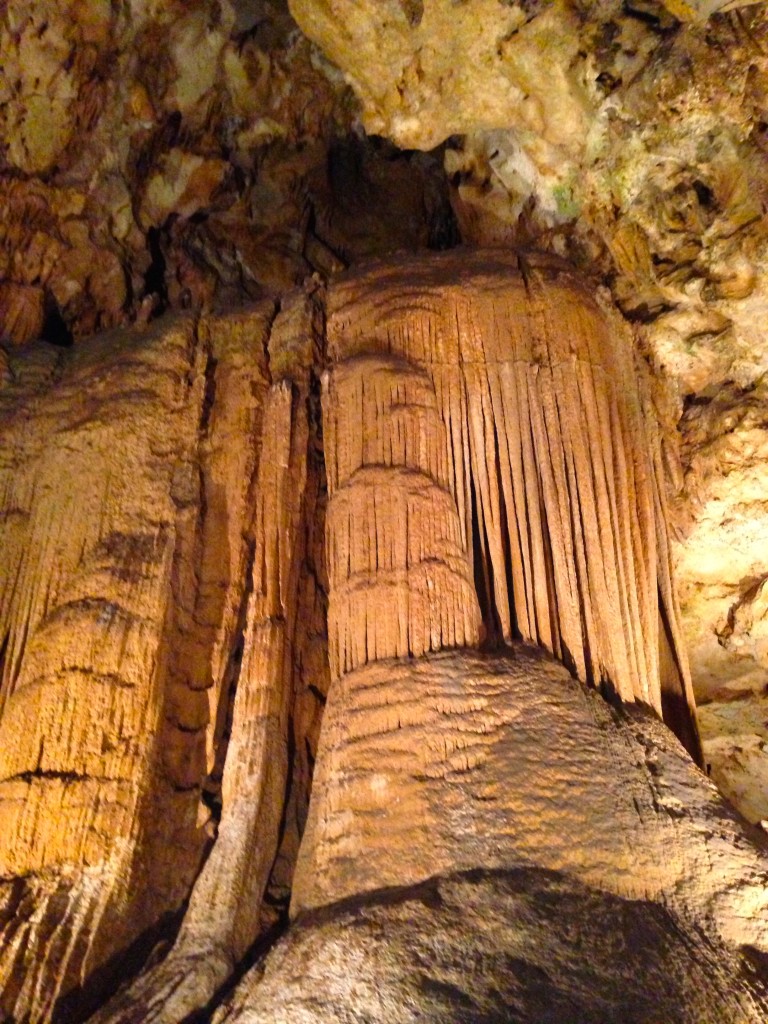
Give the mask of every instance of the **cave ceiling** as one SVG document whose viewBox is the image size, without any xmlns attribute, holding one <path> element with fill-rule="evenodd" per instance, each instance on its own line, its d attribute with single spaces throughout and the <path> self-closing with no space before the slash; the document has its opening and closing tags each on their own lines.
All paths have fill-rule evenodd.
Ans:
<svg viewBox="0 0 768 1024">
<path fill-rule="evenodd" d="M 321 282 L 366 257 L 470 244 L 551 251 L 571 263 L 629 323 L 652 384 L 656 415 L 664 435 L 679 587 L 707 760 L 718 783 L 754 822 L 768 817 L 767 697 L 768 623 L 768 345 L 764 334 L 768 299 L 768 12 L 765 4 L 703 0 L 551 2 L 544 0 L 290 0 L 140 0 L 8 0 L 0 16 L 0 381 L 14 375 L 14 350 L 40 339 L 67 348 L 108 329 L 145 324 L 174 309 L 210 315 L 280 295 L 313 276 Z"/>
</svg>

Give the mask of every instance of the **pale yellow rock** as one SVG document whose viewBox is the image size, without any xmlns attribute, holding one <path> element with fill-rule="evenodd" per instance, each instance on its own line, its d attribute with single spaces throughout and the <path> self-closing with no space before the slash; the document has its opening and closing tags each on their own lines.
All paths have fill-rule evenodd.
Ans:
<svg viewBox="0 0 768 1024">
<path fill-rule="evenodd" d="M 188 216 L 209 204 L 213 193 L 221 184 L 227 171 L 227 165 L 221 160 L 209 159 L 175 148 L 168 153 L 157 172 L 149 181 L 143 198 L 140 217 L 143 227 L 162 225 L 171 212 L 177 212 L 182 216 Z"/>
<path fill-rule="evenodd" d="M 496 0 L 476 0 L 458 5 L 447 0 L 426 0 L 413 6 L 394 0 L 378 3 L 357 3 L 350 0 L 290 0 L 291 12 L 303 30 L 346 75 L 362 102 L 365 127 L 371 133 L 387 135 L 404 148 L 430 149 L 452 134 L 513 126 L 542 135 L 565 151 L 582 146 L 591 102 L 578 70 L 578 19 L 565 3 L 546 4 L 542 13 L 529 20 L 523 3 L 501 4 Z"/>
<path fill-rule="evenodd" d="M 686 22 L 705 22 L 712 14 L 734 11 L 758 2 L 760 0 L 662 0 L 665 6 L 676 18 Z"/>
</svg>

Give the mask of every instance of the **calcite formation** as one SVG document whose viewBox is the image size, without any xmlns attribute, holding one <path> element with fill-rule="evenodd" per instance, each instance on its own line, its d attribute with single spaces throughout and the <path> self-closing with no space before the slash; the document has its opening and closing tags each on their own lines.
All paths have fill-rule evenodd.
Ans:
<svg viewBox="0 0 768 1024">
<path fill-rule="evenodd" d="M 269 307 L 227 322 L 182 320 L 148 336 L 109 336 L 65 359 L 52 347 L 11 363 L 11 379 L 0 396 L 3 420 L 2 714 L 1 861 L 3 917 L 0 970 L 3 1014 L 45 1020 L 61 995 L 71 991 L 184 899 L 210 840 L 200 787 L 212 769 L 209 700 L 215 705 L 226 679 L 243 598 L 252 486 L 262 436 L 261 419 L 267 385 L 263 340 L 273 313 Z"/>
<path fill-rule="evenodd" d="M 766 140 L 768 117 L 768 6 L 743 0 L 464 0 L 291 0 L 264 0 L 131 0 L 118 5 L 80 0 L 9 0 L 0 11 L 0 337 L 6 347 L 44 339 L 65 346 L 118 326 L 146 323 L 164 311 L 210 312 L 277 297 L 316 272 L 323 279 L 366 256 L 447 248 L 458 243 L 536 247 L 560 254 L 604 288 L 638 331 L 657 380 L 656 402 L 665 407 L 665 464 L 673 465 L 681 439 L 684 460 L 674 511 L 673 557 L 684 567 L 683 626 L 694 664 L 706 760 L 718 780 L 755 822 L 768 814 L 757 776 L 768 776 L 759 688 L 766 661 L 750 641 L 728 640 L 728 621 L 765 573 L 764 488 L 753 486 L 752 455 L 765 442 L 748 429 L 730 457 L 726 499 L 713 495 L 707 458 L 689 458 L 695 448 L 718 447 L 720 417 L 688 415 L 713 398 L 764 420 L 767 359 L 763 337 L 768 283 Z M 719 585 L 706 578 L 727 534 L 739 549 Z"/>
<path fill-rule="evenodd" d="M 300 26 L 337 64 L 360 101 L 363 125 L 403 145 L 428 149 L 440 143 L 458 233 L 464 242 L 510 246 L 531 245 L 559 253 L 606 285 L 624 316 L 635 324 L 658 381 L 654 401 L 663 409 L 665 465 L 675 472 L 672 557 L 681 564 L 683 626 L 694 669 L 706 761 L 716 779 L 753 821 L 767 820 L 768 741 L 762 692 L 767 664 L 759 640 L 763 620 L 748 613 L 749 631 L 728 624 L 743 617 L 766 574 L 764 462 L 767 354 L 764 336 L 766 297 L 766 97 L 768 93 L 768 7 L 762 3 L 680 0 L 514 3 L 479 0 L 458 4 L 443 0 L 368 2 L 292 0 L 291 8 Z"/>
<path fill-rule="evenodd" d="M 239 314 L 187 316 L 64 349 L 31 347 L 3 363 L 2 602 L 0 1016 L 14 1022 L 238 1020 L 537 1020 L 563 1012 L 575 1020 L 764 1021 L 763 958 L 768 950 L 768 856 L 694 763 L 701 753 L 670 560 L 661 439 L 625 325 L 567 267 L 546 255 L 459 251 L 369 264 L 324 287 L 317 282 Z M 264 965 L 245 969 L 288 917 L 291 927 Z"/>
</svg>

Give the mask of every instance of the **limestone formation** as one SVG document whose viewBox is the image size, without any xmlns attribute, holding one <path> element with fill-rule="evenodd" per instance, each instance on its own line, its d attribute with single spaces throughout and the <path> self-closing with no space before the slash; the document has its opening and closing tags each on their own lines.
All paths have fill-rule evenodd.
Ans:
<svg viewBox="0 0 768 1024">
<path fill-rule="evenodd" d="M 394 1024 L 417 1021 L 500 1024 L 511 1021 L 625 1024 L 648 1024 L 660 1020 L 682 1024 L 730 1024 L 755 1019 L 755 1002 L 748 994 L 751 973 L 716 944 L 704 941 L 657 904 L 617 899 L 551 872 L 522 868 L 507 873 L 473 872 L 384 893 L 367 900 L 309 916 L 268 959 L 263 977 L 251 978 L 213 1020 L 224 1022 L 379 1021 Z M 733 992 L 735 978 L 744 985 L 744 995 Z M 565 933 L 560 924 L 565 918 L 574 925 Z M 339 970 L 340 962 L 355 966 L 353 970 Z"/>
<path fill-rule="evenodd" d="M 765 1021 L 768 801 L 768 345 L 768 4 L 739 0 L 10 0 L 0 5 L 0 1024 L 288 1020 Z M 744 830 L 711 783 L 761 829 Z"/>
<path fill-rule="evenodd" d="M 80 0 L 8 0 L 0 18 L 0 343 L 20 346 L 41 338 L 65 346 L 116 326 L 145 323 L 163 312 L 227 310 L 280 295 L 315 272 L 324 279 L 365 256 L 466 245 L 534 246 L 564 256 L 612 299 L 637 330 L 655 373 L 655 401 L 664 407 L 666 469 L 702 442 L 692 410 L 716 395 L 736 410 L 765 406 L 766 347 L 763 340 L 768 277 L 766 162 L 768 111 L 768 5 L 738 0 L 559 0 L 548 2 L 413 0 L 291 0 L 299 31 L 284 0 L 130 0 L 118 5 Z M 684 565 L 683 625 L 695 668 L 706 762 L 754 821 L 768 813 L 756 776 L 768 776 L 760 687 L 744 686 L 766 668 L 749 646 L 717 645 L 730 612 L 768 570 L 765 560 L 763 490 L 751 482 L 752 439 L 746 438 L 722 503 L 708 501 L 707 459 L 686 463 L 676 512 L 672 555 Z M 749 566 L 715 595 L 703 579 L 738 522 L 736 564 Z"/>
<path fill-rule="evenodd" d="M 492 595 L 504 591 L 513 611 L 514 577 L 491 575 L 490 520 L 484 521 L 482 499 L 469 502 L 463 545 L 456 463 L 464 462 L 471 493 L 499 473 L 498 436 L 515 437 L 509 425 L 489 437 L 468 428 L 479 378 L 520 373 L 530 398 L 524 409 L 534 472 L 518 481 L 521 500 L 494 521 L 551 556 L 553 512 L 538 489 L 545 457 L 534 445 L 534 414 L 551 399 L 565 422 L 600 368 L 613 429 L 591 439 L 593 462 L 617 466 L 616 457 L 593 458 L 595 451 L 624 437 L 629 462 L 634 439 L 647 459 L 648 437 L 618 430 L 632 396 L 621 387 L 622 344 L 578 285 L 550 266 L 528 266 L 526 280 L 503 257 L 467 256 L 369 269 L 339 282 L 329 296 L 327 330 L 331 365 L 324 387 L 324 436 L 328 474 L 329 648 L 334 679 L 325 716 L 308 822 L 293 881 L 292 928 L 263 965 L 253 970 L 215 1016 L 217 1022 L 467 1020 L 760 1021 L 768 1005 L 749 967 L 735 959 L 729 975 L 714 970 L 689 994 L 666 991 L 636 945 L 647 927 L 676 963 L 675 976 L 693 977 L 685 962 L 694 948 L 697 964 L 725 962 L 728 947 L 765 949 L 768 919 L 764 888 L 766 860 L 650 711 L 616 710 L 569 678 L 561 666 L 516 640 L 481 654 L 456 649 L 473 645 L 473 625 L 492 629 Z M 574 920 L 604 913 L 619 917 L 637 961 L 618 956 Z M 568 931 L 538 922 L 534 908 L 572 899 L 584 909 L 568 912 Z M 582 604 L 577 609 L 594 658 L 600 650 L 599 616 L 616 612 L 616 602 L 599 605 L 591 623 Z M 609 564 L 584 543 L 580 595 L 589 594 L 591 572 L 606 580 Z M 547 445 L 552 462 L 576 460 L 565 430 Z M 565 363 L 576 384 L 550 392 L 546 373 Z M 479 601 L 465 589 L 473 564 L 478 589 L 489 576 L 498 586 Z M 526 581 L 532 593 L 551 569 L 544 556 Z M 536 505 L 542 510 L 538 535 L 519 511 Z M 551 887 L 549 899 L 522 906 L 541 883 Z M 595 512 L 582 495 L 576 534 Z M 700 934 L 685 938 L 685 920 L 699 921 Z M 507 424 L 498 406 L 485 422 Z M 657 478 L 636 473 L 652 493 Z M 571 349 L 570 361 L 555 347 L 559 339 Z M 721 861 L 720 844 L 726 834 L 729 853 Z M 617 587 L 628 577 L 614 564 Z M 657 504 L 659 535 L 667 529 Z M 717 830 L 701 826 L 713 814 Z M 351 523 L 367 525 L 355 538 Z M 580 339 L 593 343 L 581 357 Z"/>
<path fill-rule="evenodd" d="M 304 1021 L 544 1021 L 721 1024 L 764 1021 L 768 1004 L 754 967 L 766 947 L 765 852 L 758 855 L 734 817 L 657 720 L 635 710 L 616 713 L 540 653 L 520 645 L 504 659 L 448 654 L 364 670 L 345 695 L 355 732 L 346 749 L 324 748 L 319 765 L 342 771 L 333 793 L 320 789 L 326 811 L 342 803 L 355 830 L 334 828 L 315 854 L 312 867 L 330 882 L 335 901 L 299 915 L 286 935 L 213 1017 L 217 1024 Z M 298 899 L 319 895 L 315 890 L 297 889 Z"/>
<path fill-rule="evenodd" d="M 113 334 L 69 350 L 35 346 L 8 356 L 3 377 L 2 709 L 0 1018 L 9 1022 L 264 1021 L 547 1019 L 653 1021 L 755 1021 L 766 1019 L 763 958 L 768 952 L 768 855 L 692 761 L 701 755 L 670 560 L 661 438 L 626 327 L 562 262 L 535 253 L 461 251 L 370 263 L 322 287 L 318 282 L 240 314 L 180 318 L 166 325 Z M 265 962 L 245 970 L 286 923 L 289 898 L 293 923 Z M 755 591 L 749 627 L 734 613 L 730 636 L 752 629 L 762 591 Z"/>
<path fill-rule="evenodd" d="M 426 1 L 422 3 L 291 0 L 298 24 L 336 62 L 361 103 L 363 124 L 404 145 L 428 148 L 440 142 L 458 234 L 464 242 L 508 246 L 534 245 L 561 254 L 608 287 L 616 304 L 634 324 L 655 371 L 654 402 L 664 409 L 664 459 L 675 501 L 672 553 L 683 569 L 682 622 L 692 659 L 706 762 L 720 784 L 753 821 L 767 820 L 768 740 L 763 704 L 764 656 L 743 632 L 731 640 L 729 617 L 751 602 L 750 593 L 766 575 L 765 490 L 760 471 L 768 362 L 764 334 L 766 291 L 766 97 L 768 93 L 768 6 L 762 3 L 653 0 L 535 3 Z M 721 427 L 733 417 L 739 425 L 723 446 Z"/>
<path fill-rule="evenodd" d="M 244 648 L 232 706 L 225 751 L 216 749 L 224 768 L 221 783 L 221 816 L 214 845 L 197 879 L 175 945 L 163 963 L 143 976 L 135 987 L 95 1020 L 178 1021 L 207 1004 L 233 971 L 263 929 L 262 901 L 279 845 L 289 773 L 289 736 L 295 681 L 301 674 L 295 659 L 303 644 L 298 632 L 307 609 L 299 599 L 309 526 L 315 513 L 319 480 L 308 478 L 309 421 L 307 415 L 310 378 L 318 338 L 311 299 L 301 293 L 278 314 L 270 335 L 269 349 L 272 383 L 264 401 L 261 447 L 263 454 L 254 488 L 252 574 L 244 634 Z"/>
<path fill-rule="evenodd" d="M 272 313 L 269 307 L 227 321 L 183 319 L 158 331 L 106 337 L 70 355 L 52 349 L 32 350 L 9 361 L 12 379 L 1 392 L 3 431 L 0 637 L 2 641 L 0 832 L 1 883 L 0 1008 L 7 1019 L 47 1019 L 60 996 L 78 1003 L 77 989 L 86 983 L 144 932 L 180 906 L 210 844 L 209 812 L 201 802 L 201 785 L 213 768 L 212 749 L 206 740 L 211 710 L 223 699 L 243 596 L 252 488 L 262 437 L 261 419 L 267 386 L 263 343 Z"/>
<path fill-rule="evenodd" d="M 642 418 L 628 338 L 618 326 L 612 331 L 595 304 L 567 273 L 548 262 L 506 256 L 444 255 L 427 263 L 412 261 L 348 276 L 331 290 L 328 311 L 328 347 L 334 366 L 327 386 L 324 435 L 329 482 L 330 647 L 332 668 L 338 673 L 378 656 L 413 654 L 471 642 L 474 597 L 468 601 L 461 585 L 472 564 L 488 642 L 521 638 L 544 647 L 572 667 L 578 678 L 611 688 L 624 700 L 640 699 L 671 718 L 697 757 L 695 729 L 686 723 L 692 698 L 671 583 L 662 480 Z M 377 489 L 389 494 L 377 503 L 390 505 L 406 484 L 386 484 L 381 465 L 404 471 L 410 497 L 415 471 L 432 484 L 431 524 L 444 523 L 427 542 L 414 522 L 419 554 L 391 567 L 416 576 L 421 559 L 429 563 L 430 611 L 413 642 L 399 620 L 388 627 L 385 617 L 395 602 L 374 587 L 376 631 L 399 634 L 396 643 L 365 635 L 366 572 L 381 572 L 393 544 L 385 512 L 375 515 Z M 348 522 L 370 521 L 378 548 L 365 536 L 361 555 L 351 552 Z M 339 571 L 348 577 L 362 599 L 346 598 Z M 406 364 L 370 365 L 360 359 L 380 355 Z M 435 564 L 442 556 L 456 582 L 450 586 Z M 439 494 L 452 499 L 454 507 L 437 512 Z M 410 524 L 411 508 L 394 522 Z M 350 631 L 349 639 L 334 636 L 340 628 Z M 407 593 L 423 589 L 412 581 Z"/>
</svg>

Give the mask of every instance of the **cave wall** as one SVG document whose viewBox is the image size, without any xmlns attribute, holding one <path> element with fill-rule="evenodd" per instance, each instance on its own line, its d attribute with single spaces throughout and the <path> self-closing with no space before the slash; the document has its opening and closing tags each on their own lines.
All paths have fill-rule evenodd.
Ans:
<svg viewBox="0 0 768 1024">
<path fill-rule="evenodd" d="M 114 955 L 152 927 L 169 943 L 194 877 L 209 879 L 170 959 L 144 990 L 203 1006 L 258 935 L 283 920 L 307 807 L 323 707 L 342 643 L 326 643 L 325 481 L 320 403 L 325 284 L 362 259 L 397 252 L 421 255 L 465 243 L 500 246 L 525 276 L 541 250 L 567 261 L 623 339 L 654 452 L 657 494 L 672 525 L 662 573 L 676 575 L 680 618 L 667 594 L 669 704 L 695 693 L 705 765 L 721 789 L 753 823 L 768 819 L 766 480 L 766 115 L 768 20 L 764 4 L 697 2 L 504 3 L 493 0 L 329 4 L 316 0 L 121 4 L 9 2 L 0 13 L 0 221 L 0 395 L 4 572 L 0 581 L 3 944 L 0 965 L 6 1007 L 24 1003 L 43 1016 L 66 990 L 65 1016 L 98 1003 Z M 519 500 L 503 472 L 457 502 L 458 534 L 466 548 L 472 509 L 486 524 L 474 586 L 489 615 L 465 637 L 535 640 L 567 661 L 572 651 L 529 578 L 516 580 L 515 609 L 504 610 L 502 506 Z M 276 777 L 252 782 L 272 823 L 260 866 L 213 921 L 207 911 L 263 818 L 230 816 L 243 746 L 275 754 Z M 471 396 L 472 463 L 480 464 L 506 388 L 419 360 L 411 386 L 423 389 L 426 368 L 442 409 L 460 378 Z M 646 672 L 618 691 L 663 704 Z M 344 324 L 342 283 L 330 294 L 329 340 Z M 385 328 L 373 302 L 364 337 Z M 659 623 L 645 616 L 640 654 Z M 301 523 L 294 550 L 284 549 L 284 533 Z M 673 654 L 685 643 L 691 673 Z M 155 939 L 138 942 L 136 966 Z M 258 689 L 265 672 L 281 686 Z M 331 605 L 331 626 L 347 620 Z"/>
</svg>

